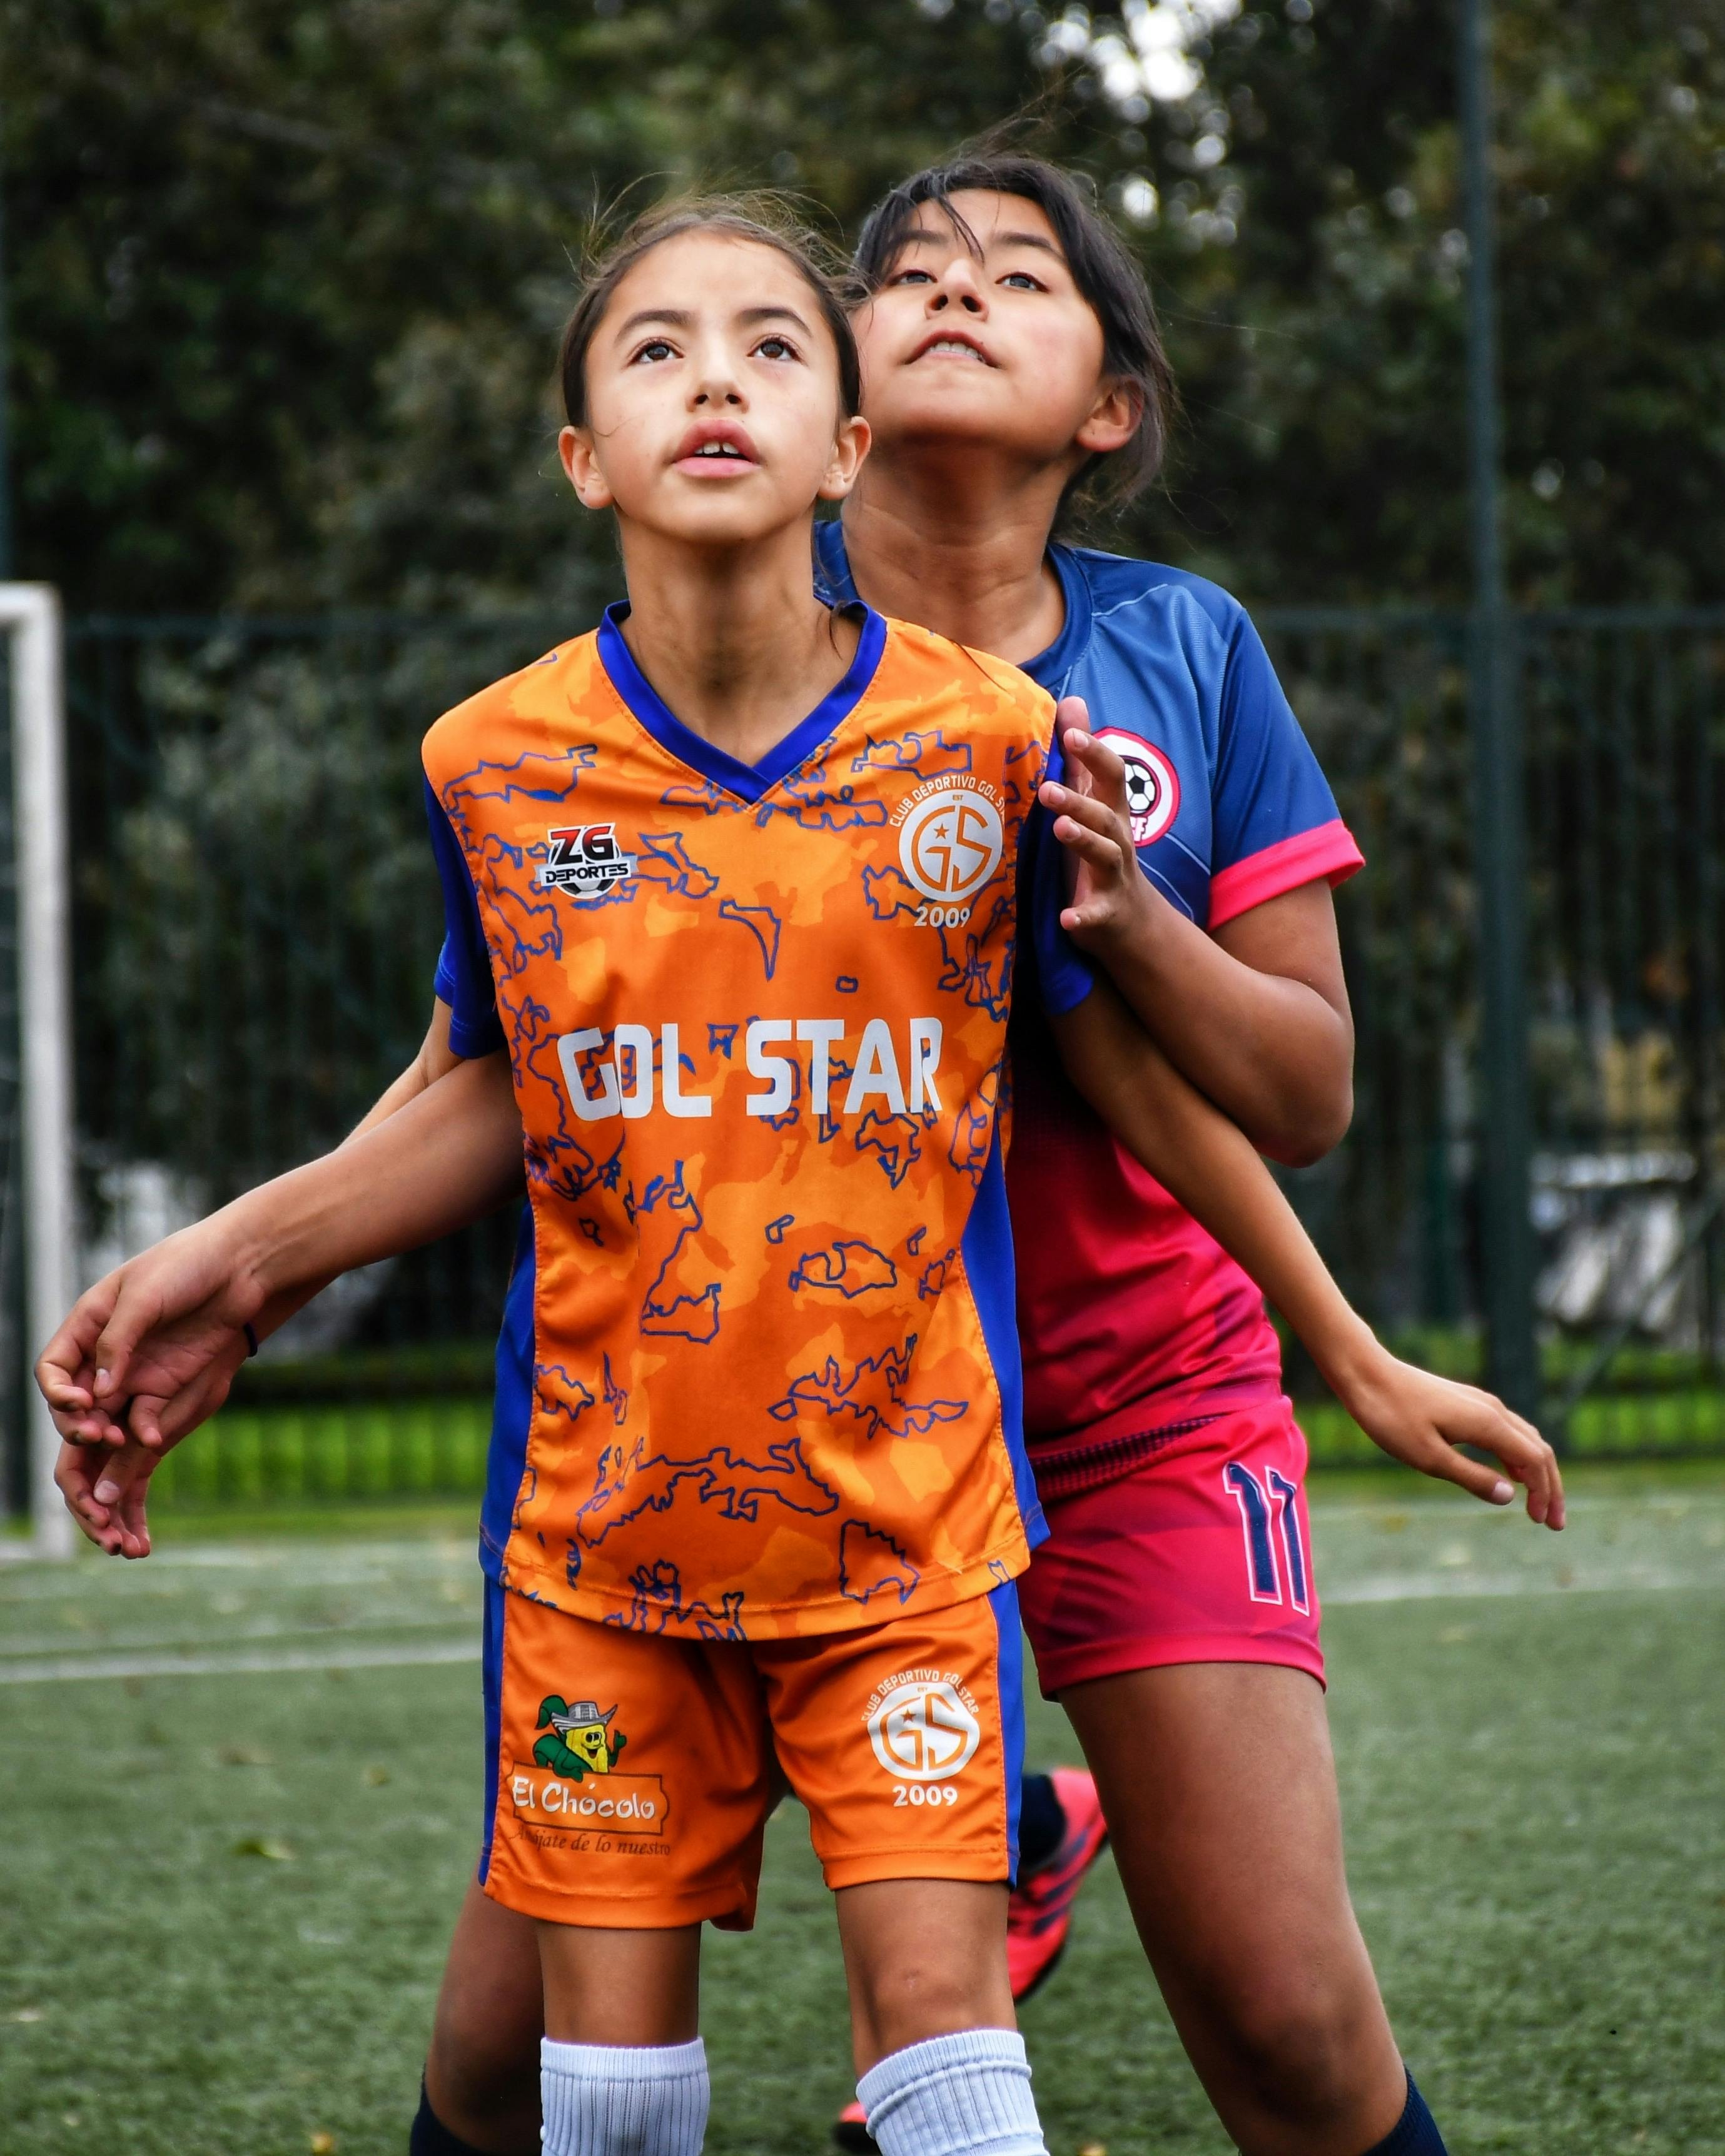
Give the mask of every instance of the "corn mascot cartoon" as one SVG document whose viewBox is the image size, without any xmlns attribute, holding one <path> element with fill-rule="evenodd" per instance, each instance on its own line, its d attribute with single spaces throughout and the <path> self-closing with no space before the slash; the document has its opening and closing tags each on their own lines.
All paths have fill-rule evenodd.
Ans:
<svg viewBox="0 0 1725 2156">
<path fill-rule="evenodd" d="M 595 1701 L 578 1701 L 571 1707 L 561 1696 L 552 1695 L 542 1701 L 536 1726 L 545 1732 L 534 1744 L 534 1762 L 563 1778 L 579 1781 L 587 1774 L 603 1774 L 610 1773 L 627 1741 L 621 1732 L 610 1728 L 619 1708 L 614 1705 L 602 1713 Z"/>
</svg>

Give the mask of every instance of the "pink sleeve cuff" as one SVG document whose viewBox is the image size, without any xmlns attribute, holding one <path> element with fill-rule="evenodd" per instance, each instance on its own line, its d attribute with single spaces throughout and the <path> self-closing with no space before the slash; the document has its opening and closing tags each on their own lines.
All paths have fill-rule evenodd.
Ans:
<svg viewBox="0 0 1725 2156">
<path fill-rule="evenodd" d="M 1322 877 L 1334 887 L 1364 866 L 1364 857 L 1345 824 L 1337 819 L 1283 839 L 1227 867 L 1212 877 L 1208 926 L 1211 931 L 1258 906 Z"/>
</svg>

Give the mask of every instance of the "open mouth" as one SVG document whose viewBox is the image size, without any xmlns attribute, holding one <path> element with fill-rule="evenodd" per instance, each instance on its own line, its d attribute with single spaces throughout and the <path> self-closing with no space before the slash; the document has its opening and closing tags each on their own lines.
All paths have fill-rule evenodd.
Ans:
<svg viewBox="0 0 1725 2156">
<path fill-rule="evenodd" d="M 680 469 L 699 469 L 711 474 L 738 472 L 755 466 L 758 461 L 747 434 L 737 422 L 726 420 L 700 422 L 690 429 L 680 444 L 674 461 Z"/>
<path fill-rule="evenodd" d="M 912 356 L 912 363 L 929 357 L 953 358 L 992 367 L 994 363 L 979 345 L 967 337 L 949 332 L 942 332 L 925 341 Z"/>
</svg>

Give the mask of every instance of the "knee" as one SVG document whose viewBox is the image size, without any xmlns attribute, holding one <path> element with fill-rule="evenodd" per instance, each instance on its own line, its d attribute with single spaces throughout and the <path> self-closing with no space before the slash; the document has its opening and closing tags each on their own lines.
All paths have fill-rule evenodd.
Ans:
<svg viewBox="0 0 1725 2156">
<path fill-rule="evenodd" d="M 864 2051 L 880 2057 L 932 2036 L 979 2026 L 1012 2025 L 1010 1993 L 996 1997 L 998 1988 L 941 1961 L 906 1955 L 888 1970 L 874 1971 L 854 1996 L 853 2007 Z"/>
<path fill-rule="evenodd" d="M 481 2137 L 475 2129 L 501 2124 L 508 2128 L 531 2119 L 536 2141 L 540 2102 L 538 2034 L 471 2024 L 454 2015 L 440 2012 L 434 2025 L 425 2068 L 427 2088 L 438 2118 L 465 2138 L 477 2142 Z"/>
<path fill-rule="evenodd" d="M 1374 1986 L 1363 1992 L 1358 1984 L 1300 1979 L 1292 1974 L 1270 1976 L 1247 1987 L 1229 2003 L 1226 2039 L 1235 2069 L 1264 2112 L 1291 2127 L 1318 2131 L 1350 2118 L 1379 2062 L 1378 2053 L 1391 2042 Z"/>
</svg>

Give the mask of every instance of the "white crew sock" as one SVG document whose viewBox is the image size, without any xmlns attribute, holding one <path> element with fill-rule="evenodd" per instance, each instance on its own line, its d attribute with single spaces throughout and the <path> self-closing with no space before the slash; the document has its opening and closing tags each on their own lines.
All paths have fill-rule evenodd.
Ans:
<svg viewBox="0 0 1725 2156">
<path fill-rule="evenodd" d="M 700 2156 L 708 2112 L 710 2092 L 704 2042 L 698 2037 L 685 2044 L 649 2047 L 612 2047 L 542 2041 L 542 2143 L 546 2156 Z"/>
<path fill-rule="evenodd" d="M 886 2156 L 1047 2156 L 1030 2088 L 1030 2071 L 1022 2037 L 1014 2030 L 984 2028 L 930 2039 L 890 2054 L 864 2076 L 857 2088 L 869 2129 Z"/>
</svg>

